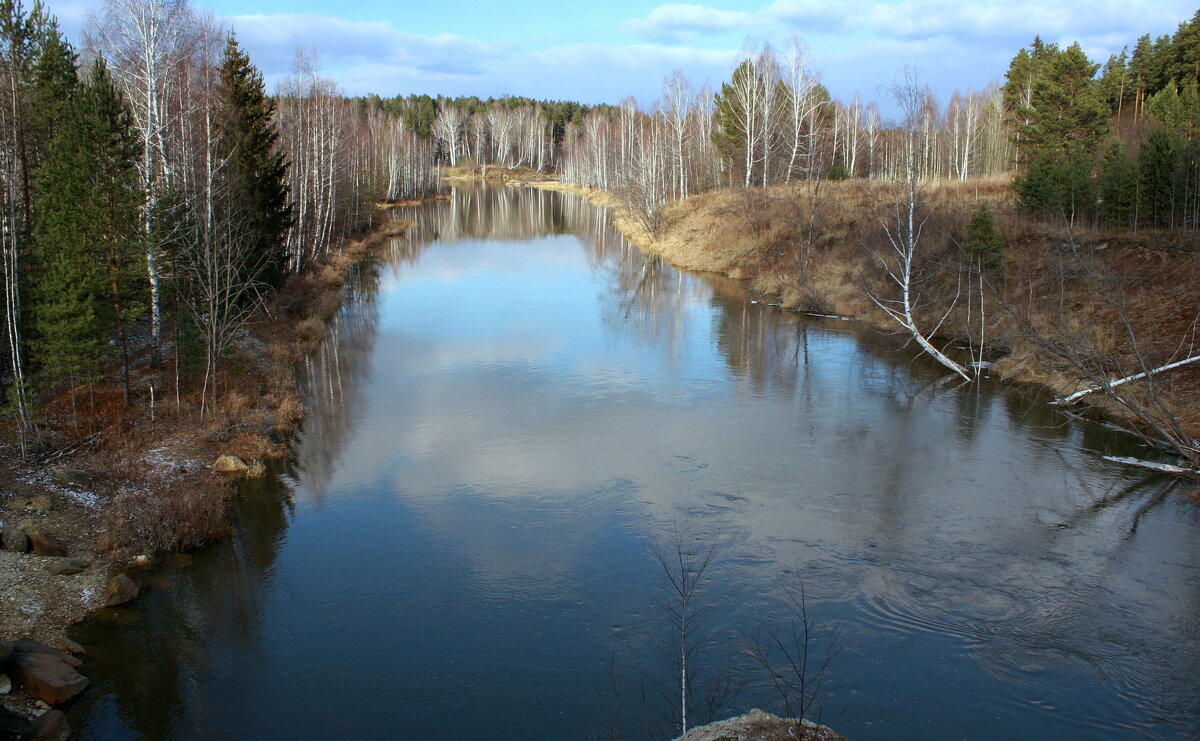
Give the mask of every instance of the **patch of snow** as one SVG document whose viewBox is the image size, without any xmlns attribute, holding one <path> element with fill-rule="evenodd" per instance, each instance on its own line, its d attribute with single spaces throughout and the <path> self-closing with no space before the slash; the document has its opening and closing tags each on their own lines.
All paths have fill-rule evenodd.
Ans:
<svg viewBox="0 0 1200 741">
<path fill-rule="evenodd" d="M 71 489 L 61 489 L 57 492 L 62 496 L 66 497 L 85 507 L 96 510 L 99 506 L 99 497 L 94 491 L 79 491 Z"/>
</svg>

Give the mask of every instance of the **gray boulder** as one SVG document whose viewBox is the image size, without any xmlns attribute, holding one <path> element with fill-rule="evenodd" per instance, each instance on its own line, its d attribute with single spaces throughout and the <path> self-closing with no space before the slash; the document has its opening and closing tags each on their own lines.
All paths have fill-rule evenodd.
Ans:
<svg viewBox="0 0 1200 741">
<path fill-rule="evenodd" d="M 54 556 L 66 556 L 66 550 L 58 541 L 43 531 L 40 525 L 29 520 L 25 520 L 17 526 L 28 537 L 30 548 L 36 555 L 49 557 Z"/>
<path fill-rule="evenodd" d="M 53 507 L 53 498 L 48 494 L 34 494 L 30 495 L 17 495 L 10 499 L 6 506 L 9 511 L 20 511 L 27 510 L 39 512 L 49 512 Z"/>
<path fill-rule="evenodd" d="M 62 465 L 51 468 L 51 477 L 54 482 L 60 485 L 80 487 L 81 488 L 87 488 L 91 486 L 93 482 L 90 476 L 80 470 L 70 466 Z"/>
<path fill-rule="evenodd" d="M 31 721 L 35 741 L 67 741 L 70 736 L 70 726 L 64 713 L 58 710 L 49 710 Z"/>
</svg>

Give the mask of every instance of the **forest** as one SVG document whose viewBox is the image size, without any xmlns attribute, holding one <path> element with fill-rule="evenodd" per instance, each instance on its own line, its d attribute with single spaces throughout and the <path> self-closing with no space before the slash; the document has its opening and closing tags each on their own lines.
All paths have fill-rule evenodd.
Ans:
<svg viewBox="0 0 1200 741">
<path fill-rule="evenodd" d="M 378 205 L 434 195 L 442 168 L 525 170 L 614 194 L 627 214 L 653 237 L 664 229 L 670 205 L 708 191 L 847 182 L 967 183 L 1010 178 L 1018 210 L 1028 218 L 1071 228 L 1191 231 L 1200 226 L 1200 12 L 1172 36 L 1144 37 L 1100 66 L 1076 44 L 1061 48 L 1038 39 L 1016 53 L 1002 81 L 984 90 L 954 91 L 943 104 L 913 70 L 905 70 L 890 89 L 902 120 L 885 120 L 877 102 L 833 99 L 798 37 L 780 52 L 767 43 L 744 55 L 717 90 L 675 72 L 664 81 L 661 98 L 647 106 L 629 97 L 610 106 L 514 97 L 344 96 L 308 53 L 297 53 L 292 74 L 271 92 L 231 29 L 178 0 L 107 0 L 76 48 L 42 6 L 4 0 L 0 41 L 4 80 L 0 157 L 4 314 L 3 387 L 12 430 L 25 451 L 96 433 L 105 410 L 155 403 L 147 394 L 172 399 L 176 415 L 204 418 L 219 406 L 237 337 L 289 280 L 307 273 L 375 219 Z M 995 266 L 1004 261 L 991 214 L 980 208 L 975 239 Z M 155 380 L 131 383 L 133 366 L 149 367 Z"/>
</svg>

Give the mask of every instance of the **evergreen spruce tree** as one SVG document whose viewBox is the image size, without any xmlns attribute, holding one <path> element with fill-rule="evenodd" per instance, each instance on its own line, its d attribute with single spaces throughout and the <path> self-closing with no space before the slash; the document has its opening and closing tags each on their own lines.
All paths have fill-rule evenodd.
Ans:
<svg viewBox="0 0 1200 741">
<path fill-rule="evenodd" d="M 996 224 L 994 214 L 990 206 L 985 202 L 972 216 L 967 226 L 964 245 L 964 250 L 972 265 L 978 269 L 1003 270 L 1004 263 L 1003 248 L 1003 237 Z"/>
<path fill-rule="evenodd" d="M 233 210 L 238 213 L 250 245 L 247 269 L 255 273 L 252 278 L 278 287 L 286 273 L 285 236 L 293 218 L 286 178 L 288 163 L 276 145 L 279 136 L 273 121 L 274 103 L 266 96 L 262 76 L 239 47 L 232 33 L 227 39 L 220 75 L 223 106 L 218 151 L 225 164 L 223 201 L 227 217 Z"/>
<path fill-rule="evenodd" d="M 1176 171 L 1179 147 L 1176 138 L 1164 130 L 1156 129 L 1149 134 L 1141 147 L 1138 166 L 1138 190 L 1139 194 L 1138 217 L 1140 223 L 1151 226 L 1171 227 L 1176 189 Z"/>
<path fill-rule="evenodd" d="M 1195 229 L 1200 228 L 1200 137 L 1193 138 L 1177 155 L 1176 176 L 1177 186 L 1175 199 L 1177 216 L 1177 227 Z"/>
<path fill-rule="evenodd" d="M 1114 140 L 1106 152 L 1100 172 L 1098 181 L 1100 218 L 1104 223 L 1113 226 L 1130 228 L 1136 226 L 1137 188 L 1137 171 L 1129 160 L 1121 142 Z"/>
<path fill-rule="evenodd" d="M 126 325 L 145 304 L 138 265 L 141 248 L 138 229 L 141 200 L 135 164 L 140 148 L 126 103 L 113 84 L 102 61 L 96 62 L 86 83 L 78 91 L 72 113 L 49 148 L 37 178 L 35 241 L 38 268 L 35 286 L 35 326 L 39 336 L 36 345 L 44 385 L 58 385 L 64 376 L 78 380 L 94 379 L 102 374 L 108 338 L 115 338 L 120 352 L 127 401 L 129 388 Z"/>
<path fill-rule="evenodd" d="M 1014 180 L 1013 188 L 1017 194 L 1019 203 L 1025 211 L 1047 218 L 1060 218 L 1072 224 L 1093 214 L 1096 203 L 1096 194 L 1092 179 L 1091 158 L 1085 154 L 1067 158 L 1056 156 L 1045 156 L 1034 161 L 1025 173 Z"/>
</svg>

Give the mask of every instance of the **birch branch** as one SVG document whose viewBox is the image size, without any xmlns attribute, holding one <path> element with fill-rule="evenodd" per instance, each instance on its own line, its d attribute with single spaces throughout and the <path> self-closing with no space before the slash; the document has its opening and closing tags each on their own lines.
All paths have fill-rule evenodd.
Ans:
<svg viewBox="0 0 1200 741">
<path fill-rule="evenodd" d="M 1126 383 L 1144 378 L 1154 374 L 1195 362 L 1200 361 L 1200 354 L 1189 358 L 1164 365 L 1157 368 L 1108 382 L 1103 385 L 1093 386 L 1086 388 L 1054 401 L 1053 404 L 1064 405 L 1071 403 L 1085 395 L 1095 392 L 1112 388 Z"/>
<path fill-rule="evenodd" d="M 1200 470 L 1177 466 L 1169 464 L 1143 460 L 1129 457 L 1107 456 L 1103 456 L 1104 459 L 1113 462 L 1136 466 L 1166 473 L 1188 475 L 1194 476 L 1200 474 Z"/>
</svg>

